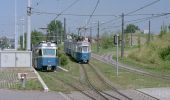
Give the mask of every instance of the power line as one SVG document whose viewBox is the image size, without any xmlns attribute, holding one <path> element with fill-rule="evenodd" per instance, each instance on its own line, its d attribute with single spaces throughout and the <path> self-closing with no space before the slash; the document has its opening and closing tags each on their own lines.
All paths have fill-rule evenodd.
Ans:
<svg viewBox="0 0 170 100">
<path fill-rule="evenodd" d="M 170 13 L 164 13 L 160 14 L 155 14 L 155 16 L 152 16 L 138 19 L 127 21 L 124 23 L 127 24 L 133 22 L 134 23 L 138 23 L 146 21 L 152 19 L 160 17 L 169 15 Z M 104 29 L 116 28 L 121 27 L 121 23 L 120 25 L 110 26 Z"/>
<path fill-rule="evenodd" d="M 154 1 L 142 7 L 140 7 L 140 8 L 130 12 L 126 14 L 124 15 L 126 16 L 130 16 L 130 14 L 134 13 L 145 8 L 154 4 L 160 1 L 161 0 L 158 0 Z M 118 17 L 117 19 L 113 19 L 108 21 L 102 24 L 105 24 L 113 22 L 113 21 L 118 19 L 122 17 Z M 117 25 L 116 27 L 118 27 Z M 120 15 L 119 14 L 119 16 L 120 16 Z"/>
<path fill-rule="evenodd" d="M 160 1 L 161 0 L 157 0 L 155 1 L 154 1 L 142 7 L 140 7 L 140 8 L 130 12 L 125 14 L 126 17 L 128 15 L 134 13 L 145 8 L 150 6 Z"/>
<path fill-rule="evenodd" d="M 158 14 L 155 13 L 153 14 L 139 14 L 127 15 L 128 16 L 151 16 L 163 14 L 167 14 L 165 13 L 156 13 Z"/>
<path fill-rule="evenodd" d="M 60 13 L 45 12 L 33 11 L 33 13 L 35 13 L 39 15 L 45 14 L 48 15 L 59 15 L 59 14 Z M 63 13 L 62 15 L 61 13 L 60 15 L 73 16 L 92 16 L 89 14 L 77 14 L 67 13 Z M 112 16 L 116 17 L 116 15 L 108 14 L 98 14 L 94 15 L 93 13 L 93 16 L 102 17 L 108 16 L 108 17 Z"/>
<path fill-rule="evenodd" d="M 133 20 L 127 21 L 124 23 L 129 23 L 133 22 L 137 23 L 141 22 L 152 19 L 160 17 L 169 15 L 170 13 L 164 13 L 157 15 L 143 18 Z"/>
<path fill-rule="evenodd" d="M 100 1 L 101 0 L 98 0 L 94 8 L 94 9 L 91 14 L 87 22 L 86 27 L 88 25 L 93 15 L 97 8 Z"/>
<path fill-rule="evenodd" d="M 54 19 L 55 20 L 56 19 L 63 13 L 69 9 L 79 1 L 81 0 L 76 0 L 72 3 L 66 8 L 57 15 Z"/>
<path fill-rule="evenodd" d="M 113 16 L 117 18 L 113 19 L 112 19 L 100 24 L 100 26 L 110 23 L 116 20 L 119 22 L 121 22 L 117 20 L 121 18 L 122 17 L 115 16 Z M 98 26 L 96 25 L 94 26 L 90 28 L 94 28 Z M 114 22 L 113 24 L 115 24 Z"/>
</svg>

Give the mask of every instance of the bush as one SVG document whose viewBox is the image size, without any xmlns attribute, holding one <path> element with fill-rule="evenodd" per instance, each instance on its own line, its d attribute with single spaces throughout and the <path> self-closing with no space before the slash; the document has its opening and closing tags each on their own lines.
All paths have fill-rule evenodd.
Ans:
<svg viewBox="0 0 170 100">
<path fill-rule="evenodd" d="M 161 59 L 166 60 L 170 60 L 170 46 L 166 47 L 168 48 L 163 48 L 161 49 L 159 54 Z"/>
<path fill-rule="evenodd" d="M 113 35 L 110 35 L 106 33 L 102 35 L 104 36 L 101 37 L 101 46 L 103 49 L 107 49 L 114 46 L 113 41 Z"/>
<path fill-rule="evenodd" d="M 64 54 L 59 54 L 59 57 L 61 66 L 64 66 L 68 64 L 68 59 L 66 55 Z"/>
</svg>

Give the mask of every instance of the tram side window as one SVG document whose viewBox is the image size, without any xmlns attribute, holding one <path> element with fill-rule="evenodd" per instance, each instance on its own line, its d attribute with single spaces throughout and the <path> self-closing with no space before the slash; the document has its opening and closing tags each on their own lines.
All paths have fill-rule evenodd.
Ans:
<svg viewBox="0 0 170 100">
<path fill-rule="evenodd" d="M 78 47 L 78 52 L 82 52 L 82 48 L 80 47 Z"/>
<path fill-rule="evenodd" d="M 39 56 L 42 56 L 42 50 L 39 50 Z"/>
</svg>

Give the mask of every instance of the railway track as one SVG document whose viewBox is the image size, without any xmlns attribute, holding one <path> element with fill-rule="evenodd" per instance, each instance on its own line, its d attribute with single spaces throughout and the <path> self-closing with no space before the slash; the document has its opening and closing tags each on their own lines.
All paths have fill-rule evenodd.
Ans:
<svg viewBox="0 0 170 100">
<path fill-rule="evenodd" d="M 156 78 L 165 80 L 169 80 L 170 82 L 170 76 L 162 75 L 160 75 L 149 72 L 144 71 L 139 69 L 133 68 L 123 64 L 119 63 L 119 66 L 120 68 L 128 71 L 131 72 L 143 75 L 145 75 Z M 109 55 L 108 58 L 106 55 L 103 57 L 96 54 L 92 54 L 92 57 L 102 62 L 116 66 L 114 65 L 116 65 L 116 61 L 113 60 L 112 58 L 113 57 Z"/>
<path fill-rule="evenodd" d="M 101 82 L 104 82 L 102 83 L 106 85 L 104 86 L 106 86 L 112 90 L 112 92 L 115 92 L 113 93 L 117 95 L 112 97 L 114 97 L 118 100 L 123 100 L 121 99 L 126 100 L 132 100 L 132 99 L 119 91 L 112 85 L 111 84 L 109 81 L 110 80 L 108 80 L 101 74 L 102 73 L 98 71 L 100 70 L 97 70 L 94 66 L 94 64 L 93 66 L 90 62 L 88 65 L 98 77 L 99 78 Z"/>
<path fill-rule="evenodd" d="M 112 84 L 107 78 L 103 76 L 103 74 L 99 71 L 101 70 L 98 70 L 95 66 L 90 63 L 87 65 L 92 68 L 90 69 L 94 70 L 92 71 L 95 72 L 98 77 L 103 83 L 104 84 L 109 87 L 112 91 L 111 91 L 112 93 L 110 94 L 118 99 L 115 100 L 146 100 L 144 99 L 151 100 L 159 100 L 159 99 L 145 93 L 141 92 L 138 90 L 128 90 L 128 92 L 120 91 L 113 85 Z"/>
<path fill-rule="evenodd" d="M 84 91 L 80 88 L 70 83 L 69 83 L 62 79 L 58 77 L 57 78 L 57 74 L 56 76 L 52 75 L 50 75 L 46 74 L 47 77 L 51 78 L 55 81 L 59 80 L 60 81 L 64 84 L 68 86 L 73 88 L 74 89 L 87 97 L 92 100 L 97 100 L 93 97 L 94 96 Z M 72 99 L 71 97 L 70 99 Z"/>
<path fill-rule="evenodd" d="M 77 82 L 71 83 L 68 81 L 59 77 L 58 78 L 57 72 L 52 72 L 48 74 L 44 74 L 46 75 L 46 78 L 50 78 L 54 83 L 61 82 L 61 84 L 65 84 L 66 87 L 70 87 L 74 89 L 79 92 L 82 96 L 79 95 L 80 98 L 77 98 L 69 94 L 66 94 L 66 97 L 70 98 L 68 99 L 71 100 L 81 99 L 84 100 L 143 100 L 147 99 L 152 100 L 160 100 L 158 99 L 157 99 L 141 92 L 140 91 L 132 90 L 120 90 L 118 91 L 112 84 L 107 81 L 107 77 L 106 79 L 100 74 L 102 74 L 99 69 L 98 69 L 94 66 L 90 64 L 88 65 L 89 64 L 84 65 L 86 64 L 80 66 L 86 72 L 82 72 L 82 73 L 86 73 L 84 79 L 86 79 L 85 82 L 89 84 L 83 84 L 80 81 L 80 84 L 76 78 Z M 91 80 L 89 75 L 91 75 L 87 72 L 87 68 L 90 68 L 91 72 L 95 74 L 96 75 L 98 80 L 104 83 L 101 83 L 108 87 L 109 91 L 103 91 L 97 87 L 96 86 L 92 81 L 92 77 Z M 74 80 L 76 80 L 73 77 L 69 76 L 68 77 L 69 79 Z M 83 87 L 86 85 L 86 86 L 85 90 Z M 90 89 L 87 89 L 87 85 L 88 87 Z M 132 98 L 127 98 L 130 97 Z"/>
<path fill-rule="evenodd" d="M 96 74 L 96 70 L 92 68 L 92 65 L 88 64 L 89 67 L 90 65 L 90 69 L 91 67 L 94 73 L 95 73 L 102 83 L 104 83 L 104 85 L 108 85 L 106 86 L 111 87 L 114 91 L 114 92 L 119 94 L 119 96 L 115 96 L 103 91 L 99 89 L 94 85 L 92 84 L 86 70 L 84 65 L 82 63 L 81 66 L 83 68 L 85 75 L 86 81 L 87 81 L 89 86 L 97 93 L 101 96 L 104 98 L 102 99 L 111 100 L 111 99 L 118 100 L 123 100 L 121 99 L 126 100 L 132 100 L 132 99 L 128 97 L 116 90 L 116 88 L 113 89 L 113 87 L 108 83 L 97 73 Z M 120 97 L 121 94 L 122 97 Z"/>
<path fill-rule="evenodd" d="M 98 99 L 106 100 L 110 100 L 104 95 L 108 95 L 108 94 L 100 90 L 92 84 L 90 80 L 84 65 L 82 63 L 81 66 L 83 69 L 83 71 L 85 75 L 86 82 L 87 82 L 89 87 L 99 95 L 101 97 Z M 116 99 L 116 97 L 112 97 L 115 99 Z M 111 96 L 110 94 L 109 96 Z M 117 100 L 119 100 L 118 98 Z"/>
</svg>

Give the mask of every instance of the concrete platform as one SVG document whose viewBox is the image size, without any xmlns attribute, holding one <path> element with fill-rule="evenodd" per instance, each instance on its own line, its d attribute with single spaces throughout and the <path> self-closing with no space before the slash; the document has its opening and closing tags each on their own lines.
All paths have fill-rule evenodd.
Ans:
<svg viewBox="0 0 170 100">
<path fill-rule="evenodd" d="M 152 88 L 138 89 L 138 90 L 144 93 L 148 94 L 161 100 L 170 100 L 170 87 L 166 87 L 164 88 Z"/>
</svg>

